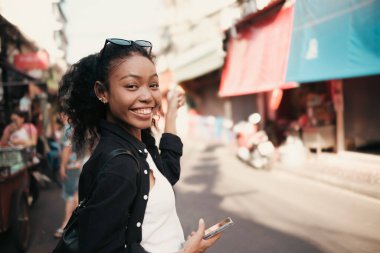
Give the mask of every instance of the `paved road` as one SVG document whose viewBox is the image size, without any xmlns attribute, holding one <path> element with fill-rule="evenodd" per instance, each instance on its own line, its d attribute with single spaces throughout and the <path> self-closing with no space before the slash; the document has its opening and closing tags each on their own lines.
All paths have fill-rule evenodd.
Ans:
<svg viewBox="0 0 380 253">
<path fill-rule="evenodd" d="M 238 161 L 229 150 L 217 144 L 208 146 L 193 142 L 185 141 L 185 153 L 183 161 L 182 181 L 175 187 L 178 201 L 178 211 L 186 234 L 196 228 L 198 218 L 203 216 L 209 226 L 228 215 L 237 223 L 232 228 L 225 232 L 224 236 L 210 252 L 246 253 L 250 252 L 271 253 L 275 252 L 304 253 L 373 253 L 380 252 L 380 201 L 342 189 L 317 182 L 285 172 L 277 170 L 269 172 L 254 170 Z"/>
<path fill-rule="evenodd" d="M 28 253 L 50 253 L 55 245 L 57 241 L 52 237 L 55 230 L 60 224 L 63 217 L 64 207 L 64 203 L 61 197 L 61 190 L 54 184 L 53 184 L 46 188 L 42 188 L 40 194 L 40 198 L 30 210 L 31 232 L 31 244 Z M 0 253 L 14 253 L 15 251 L 11 243 L 10 242 L 9 233 L 0 235 Z"/>
<path fill-rule="evenodd" d="M 217 144 L 205 146 L 199 143 L 185 141 L 185 154 L 182 160 L 183 170 L 181 181 L 175 187 L 178 211 L 186 235 L 196 228 L 198 218 L 204 217 L 208 226 L 229 215 L 235 221 L 235 225 L 225 233 L 222 239 L 208 253 L 247 253 L 251 252 L 266 253 L 380 253 L 380 201 L 342 189 L 324 184 L 289 173 L 278 170 L 269 172 L 253 170 L 236 159 L 229 149 Z M 51 236 L 60 221 L 63 211 L 63 202 L 58 188 L 53 186 L 48 189 L 42 190 L 40 199 L 31 211 L 33 230 L 32 244 L 28 253 L 49 253 L 57 241 Z M 5 244 L 6 238 L 0 236 L 0 252 L 13 252 Z"/>
<path fill-rule="evenodd" d="M 40 200 L 33 208 L 31 218 L 33 222 L 32 225 L 34 232 L 32 236 L 32 243 L 28 253 L 50 253 L 58 241 L 53 237 L 53 234 L 62 221 L 64 213 L 64 202 L 61 196 L 61 189 L 54 185 L 48 189 L 44 189 Z"/>
</svg>

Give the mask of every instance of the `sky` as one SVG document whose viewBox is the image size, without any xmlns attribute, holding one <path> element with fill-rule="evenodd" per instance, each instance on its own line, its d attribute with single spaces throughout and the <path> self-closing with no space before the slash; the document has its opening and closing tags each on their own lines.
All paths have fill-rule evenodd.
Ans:
<svg viewBox="0 0 380 253">
<path fill-rule="evenodd" d="M 104 44 L 106 38 L 114 37 L 134 40 L 139 39 L 150 40 L 153 44 L 153 52 L 159 45 L 159 39 L 158 26 L 162 21 L 163 9 L 161 0 L 67 0 L 63 3 L 63 9 L 67 18 L 67 24 L 66 31 L 68 39 L 68 49 L 67 60 L 70 64 L 75 62 L 86 55 L 100 51 Z"/>
</svg>

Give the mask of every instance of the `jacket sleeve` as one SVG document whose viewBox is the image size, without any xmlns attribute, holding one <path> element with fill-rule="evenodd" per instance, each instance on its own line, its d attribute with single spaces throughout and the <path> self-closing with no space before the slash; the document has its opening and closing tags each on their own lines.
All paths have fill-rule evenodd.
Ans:
<svg viewBox="0 0 380 253">
<path fill-rule="evenodd" d="M 163 133 L 161 138 L 159 147 L 161 152 L 160 153 L 161 158 L 163 165 L 163 173 L 167 178 L 173 186 L 179 179 L 180 175 L 180 159 L 182 155 L 183 149 L 183 145 L 181 140 L 178 136 L 168 133 Z"/>
<path fill-rule="evenodd" d="M 147 252 L 138 244 L 134 245 L 129 245 L 125 249 L 125 234 L 130 210 L 137 193 L 137 186 L 138 166 L 135 162 L 132 157 L 124 155 L 113 158 L 106 167 L 105 170 L 98 180 L 97 184 L 85 208 L 82 209 L 79 214 L 79 251 L 83 253 L 93 253 L 97 252 L 108 253 L 124 252 L 135 253 L 143 253 Z"/>
</svg>

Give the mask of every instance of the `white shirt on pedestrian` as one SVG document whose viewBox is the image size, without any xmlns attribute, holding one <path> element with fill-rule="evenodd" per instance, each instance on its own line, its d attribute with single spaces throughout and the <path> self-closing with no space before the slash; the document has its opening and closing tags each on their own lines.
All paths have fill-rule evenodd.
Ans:
<svg viewBox="0 0 380 253">
<path fill-rule="evenodd" d="M 20 111 L 24 111 L 29 112 L 31 107 L 31 101 L 29 97 L 25 96 L 24 96 L 20 99 L 19 104 L 19 109 Z"/>
<path fill-rule="evenodd" d="M 184 235 L 182 227 L 177 214 L 175 203 L 175 195 L 172 186 L 166 178 L 161 173 L 157 168 L 150 154 L 148 153 L 147 161 L 155 178 L 155 183 L 148 196 L 143 196 L 148 200 L 142 227 L 142 240 L 141 244 L 146 251 L 153 253 L 166 253 L 177 252 L 181 247 L 184 242 Z"/>
</svg>

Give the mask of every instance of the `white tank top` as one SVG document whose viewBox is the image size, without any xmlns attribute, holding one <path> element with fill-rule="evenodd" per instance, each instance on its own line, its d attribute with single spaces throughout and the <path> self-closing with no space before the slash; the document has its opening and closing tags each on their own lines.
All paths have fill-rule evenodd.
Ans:
<svg viewBox="0 0 380 253">
<path fill-rule="evenodd" d="M 155 183 L 149 194 L 144 219 L 142 226 L 142 240 L 141 244 L 146 251 L 153 253 L 166 253 L 177 252 L 181 247 L 184 242 L 184 233 L 176 211 L 174 192 L 172 186 L 166 178 L 161 173 L 157 168 L 149 153 L 148 154 L 147 161 L 155 178 Z"/>
<path fill-rule="evenodd" d="M 15 131 L 11 134 L 9 139 L 10 139 L 11 142 L 16 140 L 20 140 L 27 141 L 29 140 L 29 136 L 25 128 L 23 127 Z M 19 145 L 17 146 L 21 146 L 23 145 Z"/>
</svg>

